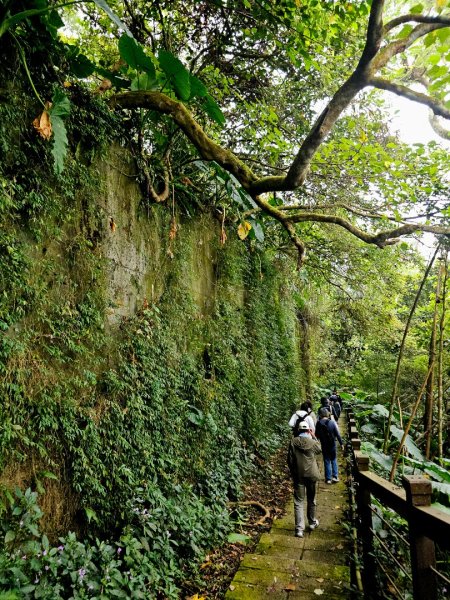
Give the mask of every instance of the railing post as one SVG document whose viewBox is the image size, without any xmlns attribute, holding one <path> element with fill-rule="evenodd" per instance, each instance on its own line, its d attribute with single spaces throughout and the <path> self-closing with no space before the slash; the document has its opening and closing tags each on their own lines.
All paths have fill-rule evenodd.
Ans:
<svg viewBox="0 0 450 600">
<path fill-rule="evenodd" d="M 354 452 L 358 484 L 356 498 L 357 502 L 360 525 L 359 537 L 362 541 L 363 561 L 363 582 L 366 598 L 376 597 L 376 581 L 375 577 L 376 569 L 373 552 L 373 529 L 370 491 L 364 486 L 363 479 L 359 476 L 359 472 L 369 471 L 369 458 L 358 451 Z"/>
<path fill-rule="evenodd" d="M 413 596 L 414 600 L 437 600 L 438 596 L 437 583 L 435 574 L 430 567 L 436 568 L 435 549 L 434 541 L 427 537 L 415 518 L 412 510 L 410 510 L 408 519 L 412 575 L 413 581 Z M 432 489 L 431 482 L 423 478 L 411 476 L 405 476 L 401 479 L 406 492 L 406 497 L 411 509 L 415 506 L 429 506 L 431 503 L 431 495 Z"/>
</svg>

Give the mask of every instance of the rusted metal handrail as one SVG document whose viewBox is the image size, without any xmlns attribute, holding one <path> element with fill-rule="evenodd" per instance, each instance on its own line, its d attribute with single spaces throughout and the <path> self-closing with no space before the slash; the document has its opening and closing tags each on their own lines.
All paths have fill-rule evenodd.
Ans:
<svg viewBox="0 0 450 600">
<path fill-rule="evenodd" d="M 373 554 L 373 543 L 374 533 L 372 529 L 371 495 L 375 496 L 384 506 L 388 507 L 405 519 L 408 524 L 408 532 L 414 600 L 437 600 L 438 596 L 437 576 L 447 580 L 436 568 L 435 547 L 436 542 L 443 549 L 450 549 L 450 515 L 431 507 L 431 482 L 424 478 L 412 476 L 402 478 L 403 488 L 391 483 L 369 470 L 370 464 L 369 458 L 360 451 L 361 445 L 352 411 L 347 411 L 348 424 L 353 457 L 354 476 L 358 486 L 358 509 L 362 533 L 363 558 L 366 589 L 370 598 L 371 590 L 376 590 L 375 577 L 375 562 Z"/>
</svg>

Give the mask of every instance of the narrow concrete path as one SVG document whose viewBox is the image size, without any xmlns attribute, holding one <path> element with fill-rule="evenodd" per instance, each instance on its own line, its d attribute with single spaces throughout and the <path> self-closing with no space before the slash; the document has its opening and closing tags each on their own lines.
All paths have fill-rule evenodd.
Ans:
<svg viewBox="0 0 450 600">
<path fill-rule="evenodd" d="M 288 503 L 285 515 L 274 521 L 270 532 L 263 534 L 253 554 L 246 554 L 225 596 L 226 600 L 306 600 L 322 596 L 327 600 L 345 599 L 350 597 L 349 543 L 343 532 L 344 512 L 348 506 L 345 465 L 341 450 L 339 453 L 339 483 L 327 485 L 324 480 L 319 481 L 317 499 L 317 517 L 320 523 L 319 528 L 312 531 L 306 529 L 304 538 L 294 538 L 294 512 L 292 498 Z M 338 422 L 342 434 L 346 434 L 344 417 Z M 323 463 L 320 470 L 323 474 Z"/>
</svg>

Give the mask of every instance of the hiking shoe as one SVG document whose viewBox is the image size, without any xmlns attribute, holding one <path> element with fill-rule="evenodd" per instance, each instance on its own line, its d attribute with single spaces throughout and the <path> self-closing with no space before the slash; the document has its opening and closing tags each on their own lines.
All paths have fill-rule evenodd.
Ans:
<svg viewBox="0 0 450 600">
<path fill-rule="evenodd" d="M 297 528 L 295 532 L 295 537 L 303 538 L 304 537 L 304 533 L 302 529 Z"/>
<path fill-rule="evenodd" d="M 318 519 L 314 519 L 310 524 L 309 526 L 311 530 L 316 529 L 319 525 L 319 521 Z"/>
<path fill-rule="evenodd" d="M 326 484 L 330 484 L 333 482 L 330 480 L 326 480 Z"/>
<path fill-rule="evenodd" d="M 337 477 L 333 477 L 332 479 L 332 483 L 336 483 L 339 482 L 339 478 Z"/>
</svg>

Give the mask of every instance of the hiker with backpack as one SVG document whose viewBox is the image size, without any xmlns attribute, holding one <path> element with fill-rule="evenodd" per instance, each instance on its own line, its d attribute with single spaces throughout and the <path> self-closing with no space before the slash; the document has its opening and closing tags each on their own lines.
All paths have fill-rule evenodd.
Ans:
<svg viewBox="0 0 450 600">
<path fill-rule="evenodd" d="M 320 441 L 323 458 L 325 474 L 325 480 L 327 484 L 339 482 L 338 473 L 336 439 L 343 449 L 343 444 L 337 424 L 331 419 L 331 415 L 327 407 L 322 407 L 319 412 L 319 419 L 316 424 L 316 436 Z"/>
<path fill-rule="evenodd" d="M 328 400 L 329 400 L 330 408 L 331 406 L 333 410 L 332 413 L 336 421 L 338 421 L 340 415 L 342 410 L 342 400 L 336 389 L 334 389 Z"/>
<path fill-rule="evenodd" d="M 291 417 L 289 421 L 289 425 L 292 429 L 293 436 L 296 437 L 299 433 L 298 428 L 298 424 L 302 421 L 306 421 L 313 435 L 315 431 L 315 418 L 313 417 L 312 406 L 311 402 L 303 402 L 300 407 L 300 410 L 296 411 Z"/>
<path fill-rule="evenodd" d="M 295 537 L 303 537 L 305 528 L 304 503 L 306 497 L 306 510 L 309 527 L 312 530 L 319 526 L 319 522 L 316 516 L 316 494 L 317 482 L 320 478 L 320 473 L 317 463 L 316 456 L 321 453 L 321 445 L 312 435 L 307 422 L 301 420 L 298 426 L 299 435 L 291 439 L 289 447 L 287 460 L 289 469 L 293 480 L 294 492 Z"/>
</svg>

